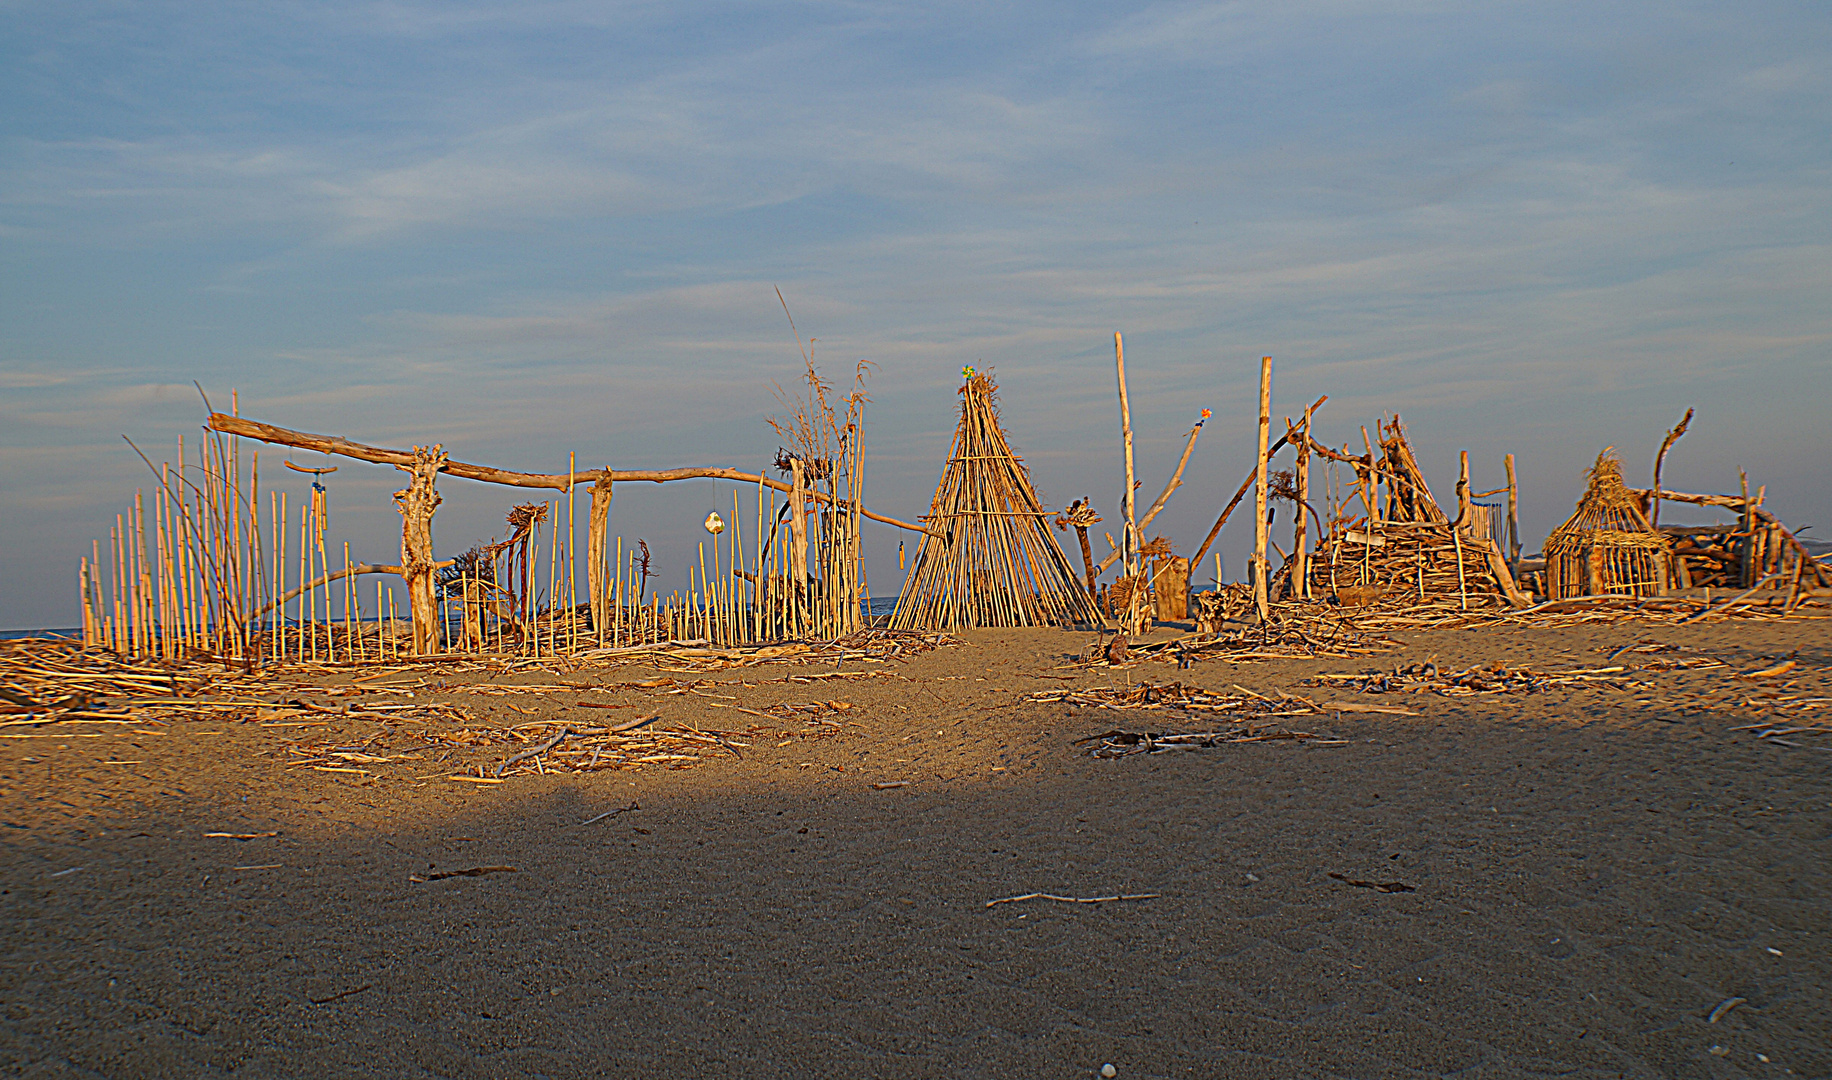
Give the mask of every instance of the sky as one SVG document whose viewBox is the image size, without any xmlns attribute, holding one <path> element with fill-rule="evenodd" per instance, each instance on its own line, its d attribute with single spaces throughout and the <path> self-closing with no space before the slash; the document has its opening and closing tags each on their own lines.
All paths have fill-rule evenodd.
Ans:
<svg viewBox="0 0 1832 1080">
<path fill-rule="evenodd" d="M 1090 495 L 1112 523 L 1123 484 L 1111 335 L 1124 332 L 1142 500 L 1156 497 L 1200 408 L 1213 409 L 1180 491 L 1152 528 L 1189 555 L 1253 462 L 1259 356 L 1275 357 L 1275 417 L 1329 394 L 1316 433 L 1341 446 L 1380 416 L 1402 415 L 1435 490 L 1447 499 L 1465 449 L 1479 490 L 1503 485 L 1502 455 L 1516 454 L 1528 551 L 1570 512 L 1598 451 L 1616 446 L 1630 482 L 1645 484 L 1659 439 L 1689 406 L 1698 416 L 1667 462 L 1667 487 L 1733 492 L 1742 467 L 1783 521 L 1832 534 L 1832 14 L 1823 3 L 1294 2 L 1281 4 L 463 3 L 0 2 L 0 597 L 0 628 L 74 625 L 78 559 L 151 478 L 122 435 L 162 461 L 203 422 L 197 384 L 247 417 L 384 446 L 441 443 L 454 458 L 528 471 L 719 464 L 757 471 L 775 457 L 773 380 L 788 385 L 803 364 L 777 289 L 823 370 L 840 379 L 870 359 L 867 504 L 906 519 L 925 512 L 952 433 L 962 365 L 996 373 L 1007 431 L 1049 507 Z M 707 509 L 731 510 L 732 484 L 619 485 L 611 531 L 651 543 L 664 589 L 681 587 Z M 346 460 L 331 480 L 334 532 L 364 562 L 398 559 L 397 472 Z M 496 536 L 517 492 L 448 478 L 435 525 L 441 557 Z M 865 537 L 873 593 L 896 592 L 898 532 L 873 526 Z M 1224 576 L 1239 577 L 1253 531 L 1238 518 L 1223 533 Z M 273 450 L 262 455 L 264 486 L 301 493 Z M 1669 506 L 1663 522 L 1716 519 Z"/>
</svg>

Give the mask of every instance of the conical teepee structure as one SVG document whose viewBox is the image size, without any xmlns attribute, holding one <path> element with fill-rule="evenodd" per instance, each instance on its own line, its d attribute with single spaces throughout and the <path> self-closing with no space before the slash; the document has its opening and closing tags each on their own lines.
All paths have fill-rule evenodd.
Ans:
<svg viewBox="0 0 1832 1080">
<path fill-rule="evenodd" d="M 1659 596 L 1667 592 L 1671 544 L 1666 536 L 1654 530 L 1640 508 L 1639 500 L 1624 486 L 1618 460 L 1605 448 L 1590 471 L 1590 484 L 1572 516 L 1550 535 L 1546 545 L 1548 593 L 1551 599 L 1588 595 Z"/>
<path fill-rule="evenodd" d="M 1022 462 L 1013 452 L 999 424 L 992 378 L 968 371 L 953 448 L 924 523 L 933 531 L 925 533 L 889 625 L 898 629 L 948 629 L 1059 624 L 1064 621 L 1099 622 L 1094 605 L 1048 529 L 1048 513 L 1042 509 Z"/>
</svg>

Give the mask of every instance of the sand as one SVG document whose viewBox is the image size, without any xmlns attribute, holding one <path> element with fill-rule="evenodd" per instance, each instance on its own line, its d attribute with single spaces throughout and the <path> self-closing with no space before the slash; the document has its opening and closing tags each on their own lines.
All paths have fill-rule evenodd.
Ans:
<svg viewBox="0 0 1832 1080">
<path fill-rule="evenodd" d="M 765 739 L 700 766 L 514 778 L 498 786 L 286 770 L 280 729 L 216 721 L 175 724 L 169 734 L 1 739 L 0 1069 L 22 1076 L 625 1076 L 1090 1077 L 1112 1062 L 1119 1077 L 1720 1077 L 1832 1074 L 1831 737 L 1777 745 L 1736 728 L 1767 715 L 1733 671 L 1797 652 L 1787 694 L 1828 694 L 1826 622 L 1398 634 L 1402 647 L 1378 658 L 1063 671 L 1088 637 L 1056 631 L 990 631 L 843 686 L 771 682 L 799 669 L 774 665 L 709 675 L 740 705 L 845 697 L 847 726 L 834 738 Z M 1301 726 L 1346 743 L 1271 742 L 1097 761 L 1072 740 L 1114 728 L 1191 730 L 1162 716 L 1022 704 L 1034 689 L 1147 681 L 1298 691 L 1305 676 L 1424 660 L 1594 667 L 1614 648 L 1643 638 L 1686 646 L 1729 661 L 1730 669 L 1650 674 L 1653 691 L 1582 687 L 1526 696 L 1380 698 L 1424 714 L 1307 717 Z M 736 731 L 724 698 L 614 691 L 577 699 L 656 703 L 670 720 Z M 1035 890 L 1080 897 L 1156 892 L 1149 901 L 986 903 Z M 336 720 L 325 731 L 360 742 L 381 728 Z M 411 877 L 482 866 L 515 871 L 415 882 Z M 1415 888 L 1393 893 L 1352 886 L 1329 874 Z M 203 837 L 210 831 L 279 834 L 245 841 Z"/>
</svg>

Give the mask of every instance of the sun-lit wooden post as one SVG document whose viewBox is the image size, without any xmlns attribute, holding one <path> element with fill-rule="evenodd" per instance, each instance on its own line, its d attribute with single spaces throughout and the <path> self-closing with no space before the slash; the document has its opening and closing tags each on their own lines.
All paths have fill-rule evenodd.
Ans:
<svg viewBox="0 0 1832 1080">
<path fill-rule="evenodd" d="M 1269 565 L 1266 554 L 1268 546 L 1268 477 L 1270 402 L 1272 357 L 1262 357 L 1260 384 L 1260 401 L 1257 450 L 1255 503 L 1256 511 L 1254 569 L 1254 599 L 1259 620 L 1264 623 L 1269 617 L 1268 587 Z"/>
<path fill-rule="evenodd" d="M 1114 337 L 1125 468 L 1125 487 L 1122 505 L 1125 522 L 1122 540 L 1123 569 L 1128 580 L 1128 610 L 1123 622 L 1127 633 L 1136 636 L 1145 632 L 1148 616 L 1144 594 L 1147 585 L 1139 553 L 1140 543 L 1135 512 L 1135 480 L 1133 440 L 1129 411 L 1129 403 L 1125 373 L 1122 335 L 1116 331 Z"/>
<path fill-rule="evenodd" d="M 1295 529 L 1293 560 L 1292 599 L 1308 599 L 1310 595 L 1308 580 L 1308 545 L 1307 540 L 1310 450 L 1311 412 L 1307 409 L 1304 416 L 1301 439 L 1298 444 L 1296 471 L 1297 502 L 1294 509 Z"/>
<path fill-rule="evenodd" d="M 411 463 L 394 466 L 409 474 L 408 486 L 393 496 L 403 520 L 402 549 L 402 567 L 411 605 L 414 655 L 431 655 L 441 650 L 432 529 L 433 516 L 442 499 L 435 490 L 435 480 L 448 457 L 436 443 L 430 450 L 415 445 Z"/>
<path fill-rule="evenodd" d="M 606 473 L 601 472 L 591 489 L 590 519 L 588 529 L 588 543 L 587 572 L 593 633 L 601 633 L 608 616 L 608 598 L 606 588 L 606 547 L 609 515 L 613 492 L 613 482 Z"/>
</svg>

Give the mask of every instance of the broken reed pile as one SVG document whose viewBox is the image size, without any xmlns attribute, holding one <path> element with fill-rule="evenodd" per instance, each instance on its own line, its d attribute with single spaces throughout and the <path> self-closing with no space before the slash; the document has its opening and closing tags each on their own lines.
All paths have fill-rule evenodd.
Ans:
<svg viewBox="0 0 1832 1080">
<path fill-rule="evenodd" d="M 960 418 L 949 457 L 924 522 L 928 526 L 889 624 L 894 629 L 1033 626 L 1100 621 L 1092 601 L 1049 530 L 1050 514 L 1043 509 L 1021 460 L 1013 451 L 1000 425 L 994 379 L 969 368 L 961 390 Z"/>
<path fill-rule="evenodd" d="M 1547 596 L 1553 600 L 1583 595 L 1663 596 L 1667 593 L 1671 543 L 1665 536 L 1652 528 L 1640 505 L 1622 482 L 1620 462 L 1605 448 L 1590 471 L 1588 487 L 1572 515 L 1551 534 L 1545 546 Z"/>
</svg>

